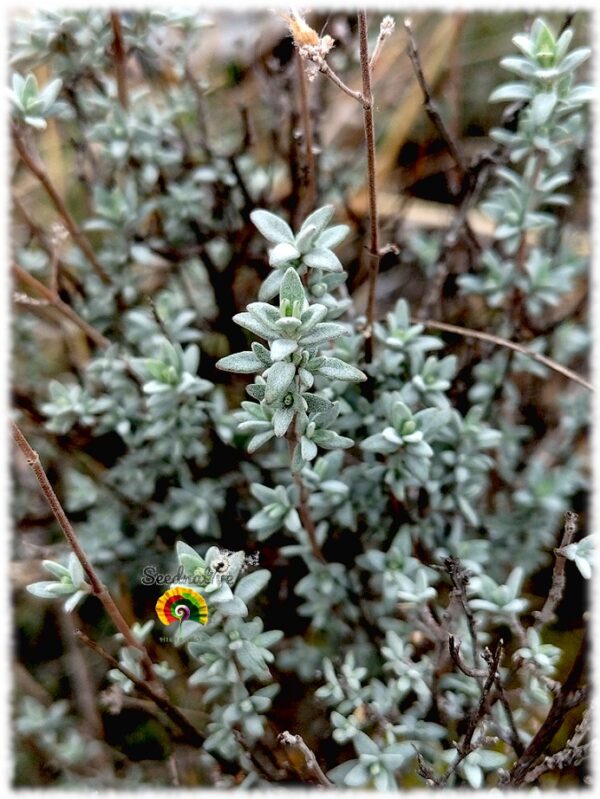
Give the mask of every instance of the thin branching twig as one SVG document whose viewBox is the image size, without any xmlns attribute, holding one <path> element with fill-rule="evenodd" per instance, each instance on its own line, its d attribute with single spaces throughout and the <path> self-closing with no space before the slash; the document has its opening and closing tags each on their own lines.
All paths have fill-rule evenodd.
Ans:
<svg viewBox="0 0 600 799">
<path fill-rule="evenodd" d="M 555 697 L 547 716 L 539 729 L 513 767 L 508 782 L 508 786 L 515 787 L 525 783 L 529 774 L 536 766 L 562 725 L 567 712 L 575 708 L 585 700 L 588 694 L 587 686 L 577 687 L 585 666 L 584 650 L 585 642 L 583 641 L 566 680 Z"/>
<path fill-rule="evenodd" d="M 434 784 L 439 787 L 445 786 L 450 778 L 469 754 L 479 747 L 481 742 L 474 744 L 473 738 L 479 724 L 487 714 L 491 703 L 492 689 L 497 677 L 499 664 L 503 654 L 503 643 L 502 638 L 498 643 L 493 653 L 487 647 L 483 654 L 488 664 L 488 671 L 486 680 L 482 688 L 480 700 L 469 716 L 466 732 L 460 742 L 456 744 L 457 756 L 454 762 L 450 764 L 442 776 L 434 779 Z"/>
<path fill-rule="evenodd" d="M 115 72 L 119 104 L 127 111 L 129 104 L 126 69 L 126 52 L 120 15 L 116 12 L 110 11 L 110 19 L 113 36 L 113 49 Z"/>
<path fill-rule="evenodd" d="M 12 269 L 14 276 L 23 283 L 41 295 L 44 299 L 45 303 L 54 308 L 82 330 L 92 342 L 99 347 L 104 349 L 110 346 L 110 342 L 107 338 L 94 328 L 85 320 L 77 314 L 75 310 L 61 299 L 57 292 L 48 288 L 27 271 L 17 264 L 13 264 Z"/>
<path fill-rule="evenodd" d="M 467 593 L 467 588 L 469 581 L 469 575 L 467 571 L 457 558 L 452 555 L 444 559 L 444 566 L 453 586 L 453 594 L 459 600 L 466 618 L 471 642 L 471 649 L 474 668 L 477 669 L 477 664 L 479 660 L 479 648 L 477 636 L 475 617 L 469 605 Z"/>
<path fill-rule="evenodd" d="M 564 592 L 566 581 L 565 570 L 566 558 L 559 552 L 571 543 L 577 532 L 578 515 L 570 511 L 565 514 L 564 530 L 559 549 L 554 551 L 556 556 L 552 577 L 551 587 L 542 610 L 535 614 L 537 616 L 534 627 L 539 628 L 551 621 L 554 617 L 556 609 L 561 601 Z"/>
<path fill-rule="evenodd" d="M 108 274 L 99 262 L 92 246 L 68 210 L 62 198 L 52 182 L 45 166 L 39 157 L 30 150 L 22 131 L 18 126 L 13 125 L 12 130 L 13 140 L 16 149 L 23 163 L 42 185 L 75 242 L 83 252 L 95 272 L 103 283 L 110 284 L 111 280 Z"/>
<path fill-rule="evenodd" d="M 316 782 L 321 785 L 327 787 L 332 787 L 332 783 L 326 776 L 319 765 L 316 756 L 306 744 L 301 736 L 292 734 L 288 731 L 284 731 L 278 736 L 278 740 L 282 745 L 286 751 L 290 765 L 298 775 L 303 782 Z"/>
<path fill-rule="evenodd" d="M 317 541 L 316 528 L 309 506 L 309 495 L 301 476 L 298 472 L 293 472 L 293 478 L 299 493 L 298 512 L 303 527 L 307 534 L 313 555 L 321 562 L 327 562 Z M 298 438 L 295 432 L 288 431 L 288 451 L 291 464 L 294 449 L 298 444 Z"/>
<path fill-rule="evenodd" d="M 415 324 L 421 324 L 426 327 L 457 334 L 464 337 L 480 339 L 507 348 L 531 358 L 541 364 L 586 388 L 590 391 L 594 391 L 593 385 L 584 378 L 548 357 L 533 351 L 523 345 L 497 335 L 429 319 L 424 320 L 411 317 L 411 322 Z"/>
<path fill-rule="evenodd" d="M 99 598 L 118 631 L 122 634 L 128 645 L 140 651 L 142 657 L 141 661 L 148 679 L 159 685 L 152 662 L 145 648 L 135 636 L 119 610 L 107 588 L 102 581 L 86 554 L 73 527 L 70 522 L 42 466 L 38 453 L 33 449 L 16 423 L 11 421 L 11 430 L 12 436 L 36 478 L 45 497 L 66 539 L 78 560 L 89 581 L 93 594 Z"/>
<path fill-rule="evenodd" d="M 305 160 L 303 172 L 304 193 L 301 200 L 301 209 L 300 218 L 304 217 L 313 207 L 316 201 L 317 194 L 316 171 L 316 163 L 308 91 L 307 81 L 302 60 L 297 50 L 295 56 L 296 61 L 300 106 L 300 116 L 302 125 Z"/>
<path fill-rule="evenodd" d="M 405 19 L 403 24 L 408 38 L 407 53 L 410 59 L 423 96 L 423 105 L 429 118 L 441 136 L 460 173 L 461 179 L 467 172 L 467 167 L 459 146 L 454 140 L 438 110 L 424 75 L 417 46 L 414 36 L 410 19 Z"/>
<path fill-rule="evenodd" d="M 367 155 L 369 211 L 370 242 L 368 251 L 369 261 L 367 312 L 367 322 L 365 330 L 365 359 L 367 363 L 371 363 L 373 356 L 373 327 L 376 311 L 376 286 L 379 269 L 380 255 L 380 240 L 377 198 L 375 145 L 373 115 L 373 99 L 371 87 L 371 71 L 368 48 L 368 32 L 366 12 L 363 10 L 358 13 L 360 55 L 362 85 L 362 95 L 363 117 Z"/>
<path fill-rule="evenodd" d="M 162 693 L 157 692 L 155 688 L 146 681 L 140 679 L 96 642 L 91 639 L 80 630 L 76 630 L 76 635 L 82 643 L 101 657 L 113 668 L 119 671 L 134 684 L 137 689 L 151 700 L 183 733 L 186 741 L 189 745 L 202 748 L 205 741 L 204 737 L 177 707 Z M 227 760 L 219 755 L 218 751 L 213 751 L 212 755 L 219 763 L 225 773 L 237 773 L 237 768 Z"/>
</svg>

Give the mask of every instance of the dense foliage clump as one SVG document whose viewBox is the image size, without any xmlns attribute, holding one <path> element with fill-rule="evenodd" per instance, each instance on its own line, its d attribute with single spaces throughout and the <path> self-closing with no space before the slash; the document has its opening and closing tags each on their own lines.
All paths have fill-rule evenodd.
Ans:
<svg viewBox="0 0 600 799">
<path fill-rule="evenodd" d="M 352 185 L 364 182 L 362 150 L 328 152 L 310 144 L 310 108 L 293 112 L 289 149 L 259 156 L 247 108 L 234 129 L 213 130 L 214 98 L 189 67 L 197 42 L 210 33 L 210 22 L 194 14 L 79 12 L 41 12 L 14 22 L 11 132 L 15 151 L 14 338 L 15 439 L 36 466 L 21 429 L 36 447 L 68 519 L 50 505 L 72 548 L 68 549 L 33 487 L 44 478 L 15 461 L 15 558 L 28 566 L 23 586 L 40 600 L 17 594 L 19 697 L 15 707 L 17 784 L 116 787 L 158 784 L 258 787 L 287 782 L 385 790 L 416 786 L 555 784 L 561 773 L 577 782 L 587 753 L 582 608 L 573 600 L 591 574 L 591 538 L 586 533 L 588 383 L 581 375 L 590 341 L 581 309 L 588 265 L 568 214 L 587 130 L 585 108 L 592 91 L 576 77 L 590 51 L 540 18 L 512 40 L 518 51 L 500 62 L 512 77 L 493 91 L 490 102 L 510 104 L 482 157 L 464 168 L 452 230 L 408 232 L 380 220 L 389 248 L 372 249 L 379 233 L 369 122 L 376 62 L 400 31 L 385 17 L 369 63 L 365 58 L 366 16 L 359 15 L 362 93 L 338 78 L 353 66 L 354 27 L 337 51 L 295 12 L 288 21 L 297 53 L 264 81 L 262 102 L 291 81 L 326 98 L 348 94 L 365 120 L 371 193 L 364 221 L 347 202 Z M 161 630 L 153 609 L 160 595 L 174 586 L 202 596 L 209 616 L 205 625 L 187 619 Z M 389 254 L 399 270 L 408 264 L 423 301 L 396 290 L 387 305 L 380 287 Z M 63 200 L 46 147 L 49 135 L 58 136 L 69 165 Z M 362 240 L 370 224 L 369 268 L 361 268 Z M 39 192 L 40 220 L 25 196 L 30 184 Z M 487 220 L 486 235 L 473 229 L 472 208 Z M 372 289 L 365 314 L 357 298 L 363 282 Z M 65 652 L 45 643 L 58 628 Z M 115 735 L 115 716 L 130 734 Z M 170 574 L 163 584 L 146 576 Z"/>
</svg>

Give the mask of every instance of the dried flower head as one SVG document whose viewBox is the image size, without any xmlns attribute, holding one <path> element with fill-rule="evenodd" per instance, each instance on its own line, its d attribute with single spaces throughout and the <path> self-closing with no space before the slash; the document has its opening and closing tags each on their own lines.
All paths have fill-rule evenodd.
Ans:
<svg viewBox="0 0 600 799">
<path fill-rule="evenodd" d="M 60 222 L 54 222 L 51 226 L 51 241 L 52 245 L 56 247 L 60 247 L 68 238 L 69 234 L 65 226 Z"/>
<path fill-rule="evenodd" d="M 335 43 L 334 39 L 328 35 L 322 37 L 313 29 L 309 25 L 297 10 L 292 9 L 289 15 L 280 15 L 286 20 L 295 45 L 301 57 L 306 63 L 306 72 L 308 79 L 312 81 L 324 63 L 325 57 L 333 47 Z"/>
<path fill-rule="evenodd" d="M 380 27 L 379 35 L 382 39 L 391 36 L 395 28 L 395 21 L 390 15 L 386 15 L 381 22 Z"/>
<path fill-rule="evenodd" d="M 282 14 L 282 18 L 285 19 L 288 24 L 294 43 L 297 47 L 314 46 L 318 45 L 319 41 L 319 36 L 317 32 L 309 26 L 305 19 L 301 16 L 297 10 L 291 9 L 290 15 Z"/>
</svg>

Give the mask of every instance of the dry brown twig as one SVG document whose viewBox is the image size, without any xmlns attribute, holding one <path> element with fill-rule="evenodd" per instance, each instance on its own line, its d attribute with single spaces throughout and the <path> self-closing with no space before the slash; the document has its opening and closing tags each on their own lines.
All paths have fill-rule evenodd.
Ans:
<svg viewBox="0 0 600 799">
<path fill-rule="evenodd" d="M 548 357 L 533 351 L 523 345 L 493 334 L 462 327 L 429 319 L 422 319 L 411 317 L 411 323 L 416 324 L 421 324 L 426 327 L 457 334 L 464 337 L 480 339 L 515 351 L 533 359 L 554 371 L 581 385 L 590 391 L 594 391 L 593 385 L 584 378 Z"/>
<path fill-rule="evenodd" d="M 110 284 L 111 280 L 108 274 L 99 262 L 95 252 L 89 240 L 84 234 L 68 210 L 62 198 L 52 182 L 45 166 L 38 154 L 33 152 L 25 137 L 25 132 L 20 126 L 12 124 L 12 136 L 15 147 L 22 161 L 29 170 L 38 180 L 45 190 L 76 244 L 83 252 L 96 274 L 104 284 Z"/>
<path fill-rule="evenodd" d="M 321 785 L 327 787 L 334 786 L 324 773 L 318 763 L 316 756 L 306 744 L 301 736 L 292 734 L 288 731 L 284 731 L 278 736 L 278 740 L 284 748 L 288 757 L 290 764 L 303 782 L 316 782 Z"/>
<path fill-rule="evenodd" d="M 301 58 L 297 50 L 296 53 L 297 76 L 299 92 L 300 117 L 302 122 L 304 144 L 305 162 L 303 171 L 304 193 L 301 199 L 300 219 L 308 214 L 315 204 L 317 196 L 316 169 L 316 164 L 312 126 L 307 81 Z"/>
<path fill-rule="evenodd" d="M 122 634 L 127 644 L 141 652 L 142 658 L 141 662 L 148 679 L 157 685 L 161 685 L 154 671 L 152 662 L 144 646 L 139 642 L 126 622 L 108 590 L 97 573 L 80 543 L 79 539 L 50 483 L 40 461 L 39 454 L 33 449 L 16 423 L 11 421 L 11 432 L 14 440 L 26 459 L 28 465 L 34 474 L 47 501 L 67 541 L 82 567 L 88 579 L 93 594 L 99 598 L 118 631 Z"/>
<path fill-rule="evenodd" d="M 115 72 L 119 102 L 123 109 L 127 110 L 129 105 L 126 69 L 126 52 L 120 15 L 116 12 L 110 11 L 110 19 L 113 36 L 113 49 Z"/>
<path fill-rule="evenodd" d="M 153 664 L 143 644 L 139 642 L 122 616 L 111 595 L 92 565 L 81 545 L 74 529 L 68 519 L 41 465 L 38 453 L 32 448 L 20 429 L 15 423 L 11 421 L 11 430 L 13 438 L 24 455 L 37 480 L 64 535 L 80 563 L 91 585 L 92 593 L 100 599 L 107 613 L 125 640 L 126 644 L 140 651 L 145 678 L 139 678 L 80 630 L 75 631 L 79 640 L 102 657 L 105 661 L 125 675 L 136 687 L 139 691 L 153 701 L 184 734 L 187 743 L 201 747 L 204 743 L 204 738 L 177 707 L 169 700 L 162 684 L 156 675 Z M 237 767 L 216 753 L 212 754 L 226 773 L 237 773 Z"/>
<path fill-rule="evenodd" d="M 183 733 L 187 744 L 201 748 L 204 744 L 204 737 L 175 705 L 162 693 L 146 681 L 139 678 L 103 648 L 80 630 L 76 630 L 76 636 L 82 643 L 105 660 L 107 664 L 121 672 L 124 676 L 132 682 L 139 691 L 150 699 Z M 215 758 L 226 773 L 237 773 L 238 768 L 216 752 L 210 754 Z"/>
<path fill-rule="evenodd" d="M 512 787 L 519 786 L 528 781 L 528 777 L 538 764 L 540 759 L 550 744 L 563 723 L 566 713 L 580 705 L 586 698 L 589 692 L 587 686 L 577 687 L 583 673 L 585 665 L 584 651 L 585 643 L 583 640 L 567 678 L 554 698 L 552 705 L 543 723 L 513 767 L 507 784 Z"/>
<path fill-rule="evenodd" d="M 555 552 L 556 557 L 552 576 L 551 587 L 542 610 L 534 614 L 537 618 L 533 627 L 537 629 L 553 620 L 556 610 L 563 596 L 566 582 L 565 570 L 566 562 L 566 558 L 562 555 L 560 551 L 570 544 L 577 532 L 577 527 L 578 515 L 571 511 L 565 513 L 565 518 L 563 534 L 560 546 Z"/>
<path fill-rule="evenodd" d="M 378 37 L 369 62 L 369 68 L 372 75 L 386 40 L 392 35 L 395 29 L 395 21 L 390 15 L 386 15 L 381 22 Z"/>
<path fill-rule="evenodd" d="M 326 56 L 334 44 L 333 39 L 328 36 L 321 37 L 294 11 L 290 17 L 285 17 L 299 54 L 306 63 L 309 80 L 313 80 L 317 72 L 322 73 L 347 95 L 359 102 L 362 108 L 366 142 L 369 208 L 369 224 L 370 234 L 368 252 L 369 261 L 368 280 L 367 320 L 364 331 L 365 345 L 365 361 L 371 363 L 373 356 L 373 324 L 376 312 L 376 283 L 379 270 L 380 252 L 379 222 L 377 204 L 376 165 L 373 113 L 373 98 L 371 86 L 372 71 L 384 42 L 391 34 L 394 28 L 392 17 L 386 17 L 382 23 L 376 47 L 371 59 L 368 50 L 368 31 L 366 11 L 362 10 L 358 12 L 359 43 L 362 91 L 357 91 L 350 88 L 345 83 L 326 62 Z"/>
<path fill-rule="evenodd" d="M 373 97 L 371 87 L 371 71 L 368 48 L 368 32 L 366 12 L 361 10 L 358 14 L 362 89 L 363 118 L 367 151 L 370 241 L 368 252 L 369 258 L 369 270 L 368 283 L 369 287 L 366 313 L 367 319 L 365 331 L 365 362 L 370 363 L 373 358 L 373 327 L 376 311 L 376 285 L 380 260 L 380 239 L 377 200 L 375 144 L 373 116 Z"/>
<path fill-rule="evenodd" d="M 473 743 L 473 738 L 479 724 L 488 713 L 491 699 L 492 690 L 498 675 L 498 669 L 504 651 L 502 638 L 500 640 L 492 653 L 489 649 L 485 649 L 483 655 L 488 664 L 488 670 L 487 677 L 482 689 L 480 701 L 470 714 L 466 731 L 460 742 L 456 744 L 457 756 L 454 762 L 450 764 L 442 776 L 436 779 L 432 775 L 428 778 L 433 781 L 436 786 L 441 787 L 446 785 L 449 779 L 466 757 L 484 742 Z"/>
<path fill-rule="evenodd" d="M 466 176 L 467 170 L 466 163 L 458 145 L 453 138 L 438 110 L 424 75 L 418 50 L 414 36 L 411 21 L 407 18 L 403 23 L 408 39 L 407 53 L 410 59 L 423 96 L 423 105 L 430 120 L 441 136 L 462 177 Z"/>
<path fill-rule="evenodd" d="M 466 618 L 471 642 L 471 650 L 474 668 L 476 669 L 479 658 L 479 647 L 477 638 L 476 621 L 468 602 L 467 589 L 469 581 L 469 575 L 467 571 L 459 560 L 452 555 L 444 559 L 444 567 L 452 583 L 453 589 L 453 594 L 460 603 Z"/>
<path fill-rule="evenodd" d="M 82 330 L 94 344 L 104 349 L 110 346 L 110 341 L 81 317 L 77 314 L 75 310 L 61 299 L 56 290 L 47 287 L 15 262 L 12 267 L 13 275 L 21 282 L 39 294 L 44 300 L 37 301 L 27 295 L 14 297 L 23 304 L 43 304 L 54 308 Z M 52 283 L 56 282 L 55 276 Z"/>
<path fill-rule="evenodd" d="M 325 564 L 326 560 L 318 543 L 316 535 L 316 527 L 310 511 L 308 499 L 308 492 L 299 473 L 293 472 L 293 478 L 299 492 L 299 500 L 298 511 L 303 527 L 307 534 L 313 555 L 321 562 Z M 287 434 L 289 458 L 291 463 L 293 455 L 294 447 L 298 445 L 298 438 L 295 432 L 290 429 Z"/>
</svg>

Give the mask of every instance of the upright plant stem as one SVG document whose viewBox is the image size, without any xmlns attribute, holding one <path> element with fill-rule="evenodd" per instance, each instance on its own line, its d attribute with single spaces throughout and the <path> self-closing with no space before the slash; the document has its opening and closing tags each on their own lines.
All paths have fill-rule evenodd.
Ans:
<svg viewBox="0 0 600 799">
<path fill-rule="evenodd" d="M 309 508 L 309 498 L 307 489 L 303 482 L 300 474 L 293 472 L 293 478 L 299 492 L 299 499 L 298 512 L 303 526 L 308 536 L 313 555 L 321 562 L 326 562 L 325 558 L 319 545 L 316 536 L 316 527 Z M 294 448 L 298 443 L 298 439 L 294 432 L 287 434 L 289 455 L 291 464 Z"/>
<path fill-rule="evenodd" d="M 365 359 L 367 363 L 371 363 L 373 356 L 373 327 L 376 311 L 376 285 L 379 268 L 380 250 L 379 224 L 377 202 L 376 177 L 376 164 L 373 113 L 373 100 L 371 88 L 371 72 L 369 60 L 367 19 L 365 11 L 359 11 L 358 16 L 360 57 L 362 80 L 362 97 L 363 115 L 367 155 L 369 211 L 370 225 L 369 266 L 367 312 L 367 324 L 365 332 Z"/>
<path fill-rule="evenodd" d="M 15 126 L 13 130 L 13 140 L 18 153 L 26 167 L 41 183 L 56 209 L 62 218 L 67 229 L 76 243 L 83 252 L 98 277 L 106 284 L 111 284 L 111 279 L 98 260 L 91 243 L 81 230 L 69 212 L 62 198 L 52 182 L 43 162 L 37 156 L 32 153 L 24 139 L 23 132 Z"/>
<path fill-rule="evenodd" d="M 302 121 L 305 155 L 304 186 L 305 192 L 301 202 L 302 213 L 298 215 L 302 218 L 310 212 L 315 204 L 317 192 L 316 181 L 316 163 L 313 146 L 314 145 L 309 103 L 307 82 L 303 62 L 297 50 L 295 56 L 297 70 L 300 106 L 300 116 Z"/>
<path fill-rule="evenodd" d="M 556 609 L 560 603 L 564 593 L 566 582 L 565 568 L 566 564 L 566 559 L 563 555 L 556 551 L 556 558 L 553 571 L 551 587 L 542 610 L 537 614 L 537 618 L 534 625 L 534 629 L 538 629 L 551 621 L 554 617 Z M 577 526 L 578 516 L 574 512 L 570 511 L 565 514 L 564 530 L 559 550 L 561 550 L 570 545 L 577 531 Z"/>
<path fill-rule="evenodd" d="M 158 684 L 153 665 L 145 648 L 136 638 L 118 608 L 109 592 L 89 560 L 81 544 L 75 531 L 65 513 L 40 462 L 39 454 L 33 449 L 16 423 L 11 422 L 11 432 L 14 439 L 35 476 L 46 499 L 66 539 L 82 567 L 89 581 L 93 592 L 100 600 L 117 629 L 123 636 L 127 644 L 142 652 L 142 663 L 149 679 Z"/>
<path fill-rule="evenodd" d="M 117 12 L 111 11 L 110 16 L 111 27 L 113 32 L 113 53 L 115 61 L 115 73 L 117 85 L 117 89 L 119 101 L 123 109 L 127 110 L 129 105 L 126 72 L 126 56 L 121 19 Z"/>
</svg>

